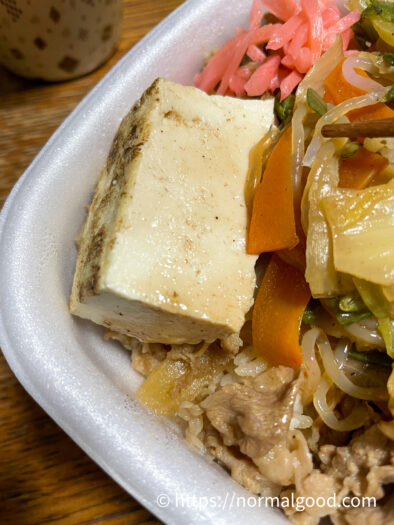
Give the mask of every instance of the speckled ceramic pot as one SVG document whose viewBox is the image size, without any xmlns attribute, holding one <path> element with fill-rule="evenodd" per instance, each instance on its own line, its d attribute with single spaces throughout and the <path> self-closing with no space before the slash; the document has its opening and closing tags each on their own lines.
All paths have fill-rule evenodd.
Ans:
<svg viewBox="0 0 394 525">
<path fill-rule="evenodd" d="M 106 60 L 114 51 L 119 38 L 121 17 L 121 0 L 0 0 L 0 63 L 13 72 L 24 77 L 37 78 L 53 81 L 70 79 L 90 72 Z"/>
</svg>

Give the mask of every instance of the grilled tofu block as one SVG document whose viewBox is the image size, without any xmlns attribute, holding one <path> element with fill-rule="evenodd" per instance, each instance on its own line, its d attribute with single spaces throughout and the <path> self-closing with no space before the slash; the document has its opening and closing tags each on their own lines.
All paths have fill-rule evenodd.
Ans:
<svg viewBox="0 0 394 525">
<path fill-rule="evenodd" d="M 143 341 L 179 344 L 222 339 L 241 330 L 246 313 L 252 305 L 255 282 L 254 265 L 257 257 L 246 254 L 247 211 L 244 200 L 244 189 L 250 151 L 273 123 L 273 100 L 249 100 L 207 95 L 196 88 L 182 86 L 164 79 L 157 79 L 125 117 L 115 137 L 105 166 L 103 170 L 82 232 L 70 304 L 72 313 Z"/>
</svg>

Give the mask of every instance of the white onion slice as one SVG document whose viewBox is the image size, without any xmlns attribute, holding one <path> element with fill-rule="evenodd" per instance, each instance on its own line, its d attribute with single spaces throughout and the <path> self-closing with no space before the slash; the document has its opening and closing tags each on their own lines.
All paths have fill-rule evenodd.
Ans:
<svg viewBox="0 0 394 525">
<path fill-rule="evenodd" d="M 311 141 L 308 147 L 302 163 L 303 166 L 308 167 L 312 167 L 312 165 L 322 144 L 322 142 L 319 136 L 315 135 Z"/>
<path fill-rule="evenodd" d="M 302 164 L 302 160 L 304 155 L 305 131 L 303 125 L 303 121 L 306 114 L 306 105 L 302 102 L 296 109 L 293 115 L 292 122 L 292 167 L 293 189 L 295 203 L 299 202 L 301 198 Z"/>
<path fill-rule="evenodd" d="M 385 88 L 380 84 L 370 78 L 362 76 L 355 71 L 355 68 L 361 69 L 368 72 L 372 72 L 373 68 L 373 64 L 371 62 L 364 58 L 355 55 L 347 58 L 343 63 L 342 67 L 342 71 L 343 75 L 347 82 L 356 87 L 367 92 L 375 91 L 383 93 Z"/>
</svg>

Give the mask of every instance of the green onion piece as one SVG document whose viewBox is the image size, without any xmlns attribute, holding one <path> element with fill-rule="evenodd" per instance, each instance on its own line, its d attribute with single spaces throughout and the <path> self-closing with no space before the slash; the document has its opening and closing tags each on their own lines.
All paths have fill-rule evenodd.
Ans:
<svg viewBox="0 0 394 525">
<path fill-rule="evenodd" d="M 339 307 L 342 311 L 347 312 L 357 312 L 362 310 L 366 310 L 367 308 L 360 295 L 348 295 L 342 297 L 339 301 Z"/>
<path fill-rule="evenodd" d="M 394 86 L 392 86 L 388 92 L 386 94 L 381 100 L 382 102 L 389 103 L 394 102 Z"/>
<path fill-rule="evenodd" d="M 368 318 L 372 316 L 371 312 L 366 310 L 367 311 L 349 312 L 341 312 L 336 315 L 336 317 L 339 323 L 344 326 L 348 326 L 352 324 L 356 323 L 364 319 Z"/>
<path fill-rule="evenodd" d="M 371 311 L 364 306 L 364 308 L 360 310 L 354 311 L 343 311 L 339 306 L 339 302 L 338 298 L 332 298 L 328 300 L 332 313 L 340 324 L 344 326 L 347 326 L 360 321 L 367 318 L 371 317 L 372 315 Z"/>
<path fill-rule="evenodd" d="M 292 117 L 295 100 L 295 94 L 290 94 L 282 101 L 280 101 L 280 93 L 275 97 L 274 108 L 275 112 L 282 126 L 288 120 Z"/>
<path fill-rule="evenodd" d="M 389 65 L 394 66 L 394 53 L 386 52 L 383 53 L 383 58 L 385 62 Z"/>
<path fill-rule="evenodd" d="M 340 153 L 341 158 L 348 158 L 352 156 L 357 152 L 360 147 L 361 146 L 359 142 L 356 142 L 350 141 L 345 144 Z"/>
<path fill-rule="evenodd" d="M 327 105 L 320 95 L 312 88 L 308 88 L 307 93 L 307 103 L 310 108 L 311 109 L 321 116 L 323 116 L 327 111 Z"/>
<path fill-rule="evenodd" d="M 374 351 L 376 350 L 360 352 L 354 349 L 348 352 L 348 357 L 350 358 L 366 364 L 373 365 L 382 366 L 391 369 L 393 362 L 388 355 L 384 352 Z"/>
<path fill-rule="evenodd" d="M 318 302 L 312 299 L 308 304 L 304 311 L 302 319 L 302 322 L 312 327 L 317 325 L 317 319 L 315 311 L 315 307 L 317 303 Z"/>
<path fill-rule="evenodd" d="M 381 17 L 382 19 L 394 24 L 394 3 L 390 2 L 383 1 L 377 0 L 371 0 L 370 4 L 367 8 L 363 10 L 362 15 L 363 18 L 369 18 L 373 17 L 377 15 Z"/>
</svg>

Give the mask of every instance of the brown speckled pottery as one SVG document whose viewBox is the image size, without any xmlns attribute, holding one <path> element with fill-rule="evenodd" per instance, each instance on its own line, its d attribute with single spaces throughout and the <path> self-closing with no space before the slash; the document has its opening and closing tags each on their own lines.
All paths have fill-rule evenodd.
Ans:
<svg viewBox="0 0 394 525">
<path fill-rule="evenodd" d="M 119 38 L 121 17 L 121 0 L 0 0 L 0 63 L 13 72 L 24 77 L 37 78 L 53 81 L 70 79 L 90 72 L 106 60 L 115 50 Z"/>
</svg>

